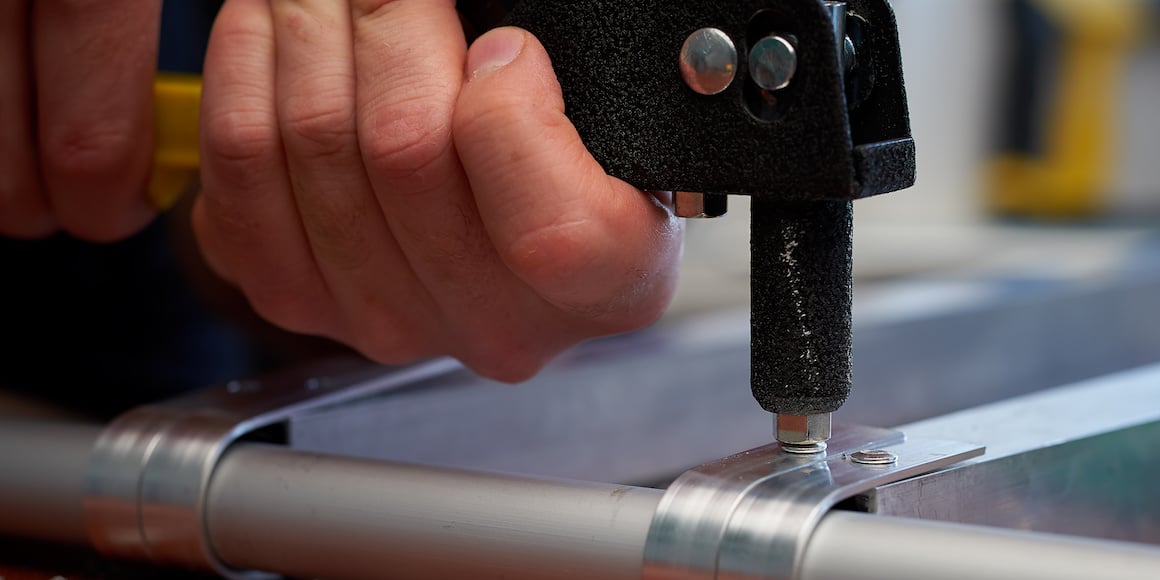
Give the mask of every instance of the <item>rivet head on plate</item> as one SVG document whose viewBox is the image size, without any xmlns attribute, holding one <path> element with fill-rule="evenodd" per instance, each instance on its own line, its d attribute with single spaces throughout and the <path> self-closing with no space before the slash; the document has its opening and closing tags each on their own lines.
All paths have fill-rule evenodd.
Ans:
<svg viewBox="0 0 1160 580">
<path fill-rule="evenodd" d="M 889 451 L 883 450 L 864 450 L 851 453 L 848 457 L 855 463 L 866 465 L 889 465 L 897 462 L 897 456 Z"/>
</svg>

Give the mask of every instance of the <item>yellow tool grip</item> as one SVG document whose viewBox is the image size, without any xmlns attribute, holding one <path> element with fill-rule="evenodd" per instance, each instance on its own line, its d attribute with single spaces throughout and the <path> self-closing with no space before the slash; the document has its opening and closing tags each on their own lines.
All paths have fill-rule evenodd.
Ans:
<svg viewBox="0 0 1160 580">
<path fill-rule="evenodd" d="M 151 203 L 159 211 L 169 209 L 196 180 L 199 166 L 198 128 L 201 87 L 201 77 L 197 75 L 159 72 L 154 81 L 154 104 L 155 128 L 153 167 L 150 179 L 148 195 Z"/>
</svg>

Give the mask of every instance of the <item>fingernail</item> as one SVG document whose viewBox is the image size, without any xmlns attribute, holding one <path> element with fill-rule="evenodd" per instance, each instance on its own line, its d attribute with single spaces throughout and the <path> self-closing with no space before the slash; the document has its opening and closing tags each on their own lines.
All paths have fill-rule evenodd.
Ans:
<svg viewBox="0 0 1160 580">
<path fill-rule="evenodd" d="M 505 27 L 490 31 L 480 37 L 471 45 L 467 60 L 467 68 L 470 72 L 468 77 L 473 80 L 479 76 L 493 72 L 509 64 L 517 58 L 522 51 L 526 40 L 526 33 L 518 28 Z"/>
</svg>

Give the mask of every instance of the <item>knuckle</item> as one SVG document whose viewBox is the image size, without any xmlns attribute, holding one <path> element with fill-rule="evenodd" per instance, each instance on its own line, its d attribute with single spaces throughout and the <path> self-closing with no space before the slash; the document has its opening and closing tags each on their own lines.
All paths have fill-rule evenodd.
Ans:
<svg viewBox="0 0 1160 580">
<path fill-rule="evenodd" d="M 254 163 L 262 163 L 269 159 L 277 148 L 279 137 L 277 129 L 265 119 L 265 114 L 243 111 L 234 111 L 211 116 L 204 121 L 202 141 L 206 155 L 217 159 L 228 165 L 234 165 L 248 172 Z"/>
<path fill-rule="evenodd" d="M 232 17 L 234 18 L 218 18 L 213 24 L 213 45 L 234 47 L 239 46 L 260 46 L 273 40 L 269 26 L 269 22 L 261 19 Z M 107 2 L 107 0 L 98 0 L 102 2 Z"/>
<path fill-rule="evenodd" d="M 343 154 L 352 150 L 354 115 L 351 109 L 342 105 L 346 101 L 338 99 L 324 99 L 314 95 L 290 96 L 285 105 L 283 122 L 285 136 L 289 145 L 295 149 L 298 154 L 311 158 L 327 158 Z"/>
<path fill-rule="evenodd" d="M 532 115 L 537 123 L 541 120 L 537 110 L 512 95 L 496 94 L 465 103 L 455 111 L 455 130 L 462 137 L 473 139 L 492 133 L 497 127 L 504 127 L 514 123 L 523 122 Z"/>
<path fill-rule="evenodd" d="M 353 16 L 357 19 L 364 19 L 373 20 L 386 15 L 382 14 L 390 9 L 390 6 L 394 0 L 353 0 L 352 5 Z"/>
<path fill-rule="evenodd" d="M 50 131 L 41 145 L 41 158 L 46 173 L 81 179 L 91 178 L 99 179 L 122 175 L 132 165 L 139 153 L 140 135 L 126 123 L 98 121 L 65 126 Z"/>
<path fill-rule="evenodd" d="M 515 273 L 543 295 L 570 295 L 574 287 L 581 282 L 594 265 L 597 259 L 593 251 L 595 247 L 591 225 L 586 219 L 553 223 L 529 230 L 517 236 L 504 252 L 506 262 Z"/>
<path fill-rule="evenodd" d="M 364 120 L 365 130 L 361 136 L 361 145 L 367 163 L 371 169 L 387 177 L 397 179 L 408 178 L 421 173 L 442 158 L 451 146 L 452 141 L 449 109 L 443 105 L 426 100 L 418 99 L 386 107 L 379 107 Z"/>
<path fill-rule="evenodd" d="M 530 100 L 526 95 L 519 92 L 495 92 L 460 102 L 454 113 L 455 132 L 458 138 L 468 140 L 487 139 L 500 128 L 519 127 L 521 132 L 536 133 L 538 138 L 552 139 L 559 135 L 569 133 L 574 130 L 572 121 L 564 112 L 562 97 L 557 94 L 552 96 L 537 94 L 539 100 Z"/>
</svg>

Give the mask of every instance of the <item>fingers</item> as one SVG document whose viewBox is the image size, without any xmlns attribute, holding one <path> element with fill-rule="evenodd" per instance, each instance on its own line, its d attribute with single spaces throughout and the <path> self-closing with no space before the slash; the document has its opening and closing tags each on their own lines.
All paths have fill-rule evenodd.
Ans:
<svg viewBox="0 0 1160 580">
<path fill-rule="evenodd" d="M 211 265 L 240 285 L 260 313 L 286 328 L 336 337 L 381 362 L 403 362 L 426 354 L 450 353 L 484 375 L 512 381 L 528 377 L 558 352 L 583 338 L 632 328 L 653 320 L 668 301 L 680 246 L 679 222 L 650 196 L 604 174 L 567 121 L 548 58 L 534 37 L 514 29 L 490 33 L 467 53 L 452 0 L 353 0 L 349 6 L 328 0 L 229 0 L 218 19 L 206 64 L 202 119 L 204 195 L 195 209 L 195 227 Z"/>
<path fill-rule="evenodd" d="M 412 271 L 429 291 L 443 320 L 444 348 L 486 375 L 514 380 L 528 376 L 561 347 L 541 327 L 550 310 L 537 295 L 509 272 L 497 255 L 478 214 L 468 181 L 458 160 L 452 137 L 452 120 L 461 84 L 465 47 L 460 20 L 452 0 L 358 0 L 353 2 L 354 52 L 358 82 L 358 135 L 366 170 L 387 223 L 405 253 Z"/>
<path fill-rule="evenodd" d="M 429 351 L 426 336 L 435 316 L 426 291 L 411 272 L 406 259 L 387 226 L 364 169 L 356 127 L 355 71 L 350 8 L 344 3 L 331 0 L 274 0 L 272 4 L 277 40 L 276 96 L 279 120 L 294 197 L 316 262 L 341 311 L 346 333 L 361 350 L 382 362 L 405 363 Z M 377 66 L 391 67 L 388 61 Z"/>
<path fill-rule="evenodd" d="M 41 0 L 33 3 L 33 27 L 40 162 L 45 186 L 60 226 L 81 238 L 93 241 L 111 241 L 142 228 L 153 217 L 144 192 L 147 185 L 152 147 L 152 81 L 156 65 L 161 3 L 155 0 Z"/>
<path fill-rule="evenodd" d="M 354 22 L 354 55 L 358 80 L 358 138 L 367 172 L 385 216 L 411 261 L 419 268 L 424 257 L 459 255 L 473 240 L 464 238 L 471 228 L 469 221 L 475 212 L 470 203 L 470 194 L 452 144 L 451 120 L 460 84 L 465 45 L 453 0 L 357 0 L 352 3 Z"/>
<path fill-rule="evenodd" d="M 546 52 L 534 37 L 520 29 L 500 28 L 483 35 L 470 49 L 466 66 L 467 82 L 460 94 L 454 120 L 455 143 L 486 227 L 502 258 L 511 270 L 552 304 L 579 317 L 605 323 L 610 331 L 625 330 L 653 321 L 667 305 L 675 282 L 681 239 L 681 223 L 654 198 L 607 174 L 591 156 L 565 115 L 562 97 Z"/>
<path fill-rule="evenodd" d="M 0 236 L 31 238 L 46 236 L 56 228 L 49 205 L 40 185 L 33 124 L 31 57 L 29 53 L 29 4 L 24 0 L 13 0 L 0 3 Z"/>
<path fill-rule="evenodd" d="M 194 212 L 195 231 L 208 263 L 226 278 L 240 286 L 258 312 L 271 321 L 293 331 L 331 336 L 339 335 L 332 298 L 316 265 L 293 199 L 279 131 L 275 99 L 274 25 L 267 0 L 228 0 L 217 18 L 205 62 L 202 102 L 202 139 L 201 148 L 203 193 Z"/>
</svg>

